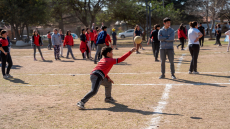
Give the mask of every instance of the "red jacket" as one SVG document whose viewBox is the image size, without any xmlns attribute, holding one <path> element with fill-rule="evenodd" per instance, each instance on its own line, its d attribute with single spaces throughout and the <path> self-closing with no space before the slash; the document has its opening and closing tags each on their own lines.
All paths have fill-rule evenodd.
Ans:
<svg viewBox="0 0 230 129">
<path fill-rule="evenodd" d="M 114 58 L 103 58 L 99 61 L 97 65 L 93 70 L 93 71 L 91 72 L 99 70 L 102 71 L 106 78 L 109 78 L 108 74 L 111 69 L 115 63 L 116 64 L 117 64 L 124 61 L 125 59 L 131 55 L 131 52 L 130 51 L 128 52 L 121 57 L 116 59 Z M 90 73 L 92 74 L 94 73 Z"/>
<path fill-rule="evenodd" d="M 68 35 L 66 36 L 65 37 L 64 42 L 64 46 L 68 45 L 73 46 L 74 46 L 74 43 L 72 35 Z"/>
<path fill-rule="evenodd" d="M 109 34 L 108 33 L 105 40 L 106 46 L 109 46 L 109 41 L 111 44 L 111 39 Z"/>
<path fill-rule="evenodd" d="M 90 32 L 90 37 L 91 41 L 94 41 L 94 36 L 95 36 L 94 32 Z"/>
<path fill-rule="evenodd" d="M 49 34 L 47 34 L 47 38 L 50 39 L 51 39 L 51 35 Z"/>
<path fill-rule="evenodd" d="M 97 39 L 98 35 L 96 34 L 94 37 L 94 43 L 96 44 Z"/>
<path fill-rule="evenodd" d="M 89 50 L 87 44 L 87 42 L 81 41 L 80 46 L 80 51 L 83 53 L 88 49 L 89 53 L 91 51 Z"/>
<path fill-rule="evenodd" d="M 86 40 L 89 41 L 90 41 L 90 34 L 86 32 L 85 34 L 86 36 Z"/>
<path fill-rule="evenodd" d="M 7 44 L 9 44 L 7 39 L 3 38 L 5 39 L 1 38 L 0 39 L 0 45 L 1 47 L 5 47 L 9 45 Z"/>
<path fill-rule="evenodd" d="M 183 38 L 187 39 L 187 38 L 183 30 L 178 29 L 178 38 L 181 39 L 179 38 Z"/>
</svg>

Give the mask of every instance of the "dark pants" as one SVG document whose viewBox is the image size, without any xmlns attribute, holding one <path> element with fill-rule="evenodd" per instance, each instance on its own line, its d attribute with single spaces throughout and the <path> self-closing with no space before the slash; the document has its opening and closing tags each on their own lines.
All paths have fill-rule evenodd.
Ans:
<svg viewBox="0 0 230 129">
<path fill-rule="evenodd" d="M 86 54 L 86 55 L 89 60 L 89 49 L 87 45 Z M 86 58 L 84 53 L 82 53 L 83 60 L 85 58 Z"/>
<path fill-rule="evenodd" d="M 102 44 L 97 44 L 97 51 L 96 52 L 94 61 L 96 62 L 97 61 L 97 57 L 102 57 L 101 53 L 101 49 L 106 45 Z"/>
<path fill-rule="evenodd" d="M 55 59 L 59 59 L 60 47 L 60 45 L 55 45 L 54 49 L 54 53 Z"/>
<path fill-rule="evenodd" d="M 174 61 L 174 50 L 172 49 L 160 49 L 161 64 L 161 69 L 162 75 L 165 75 L 165 65 L 166 55 L 168 55 L 168 57 L 170 64 L 171 73 L 173 76 L 175 72 Z"/>
<path fill-rule="evenodd" d="M 6 53 L 8 54 L 6 55 L 2 52 L 1 52 L 2 66 L 1 65 L 2 69 L 2 74 L 3 76 L 10 73 L 10 70 L 13 64 L 12 59 L 10 53 Z M 7 71 L 5 74 L 6 61 L 8 64 Z"/>
<path fill-rule="evenodd" d="M 36 48 L 37 48 L 42 58 L 43 58 L 42 52 L 41 51 L 40 46 L 38 46 L 34 45 L 34 58 L 36 58 Z"/>
<path fill-rule="evenodd" d="M 67 45 L 68 50 L 67 53 L 67 59 L 69 55 L 69 53 L 70 53 L 73 59 L 74 58 L 75 58 L 73 54 L 72 49 L 70 45 Z"/>
<path fill-rule="evenodd" d="M 84 103 L 85 103 L 91 98 L 95 95 L 96 95 L 100 86 L 101 85 L 105 86 L 105 96 L 106 98 L 110 98 L 111 97 L 112 83 L 107 80 L 109 79 L 105 78 L 103 81 L 102 78 L 95 75 L 91 75 L 90 78 L 92 84 L 91 89 L 92 90 L 88 93 L 86 95 L 81 101 Z"/>
<path fill-rule="evenodd" d="M 217 35 L 216 38 L 216 44 L 217 44 L 221 45 L 220 38 L 222 36 Z"/>
<path fill-rule="evenodd" d="M 182 46 L 181 49 L 185 48 L 184 47 L 184 42 L 185 38 L 180 38 L 179 41 L 180 39 L 180 44 L 176 47 Z"/>
<path fill-rule="evenodd" d="M 48 48 L 49 49 L 51 49 L 52 45 L 51 40 L 51 38 L 48 38 L 48 43 L 49 41 Z"/>
<path fill-rule="evenodd" d="M 193 72 L 193 71 L 197 72 L 197 61 L 199 53 L 200 47 L 198 44 L 190 44 L 189 46 L 189 50 L 192 57 L 192 58 L 189 71 Z"/>
<path fill-rule="evenodd" d="M 200 46 L 203 46 L 204 40 L 204 36 L 199 39 Z"/>
<path fill-rule="evenodd" d="M 91 41 L 91 48 L 93 48 L 94 42 L 95 41 Z"/>
<path fill-rule="evenodd" d="M 159 51 L 160 47 L 160 42 L 152 42 L 153 56 L 154 54 L 155 60 L 158 60 Z"/>
</svg>

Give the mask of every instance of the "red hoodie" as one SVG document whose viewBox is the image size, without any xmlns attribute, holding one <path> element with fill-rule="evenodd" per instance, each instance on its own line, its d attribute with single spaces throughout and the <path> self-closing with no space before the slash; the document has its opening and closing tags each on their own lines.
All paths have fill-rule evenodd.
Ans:
<svg viewBox="0 0 230 129">
<path fill-rule="evenodd" d="M 94 37 L 94 43 L 96 44 L 97 39 L 98 35 L 97 33 Z"/>
<path fill-rule="evenodd" d="M 74 43 L 72 35 L 68 35 L 66 36 L 65 37 L 64 42 L 64 46 L 68 45 L 73 46 L 74 46 Z"/>
<path fill-rule="evenodd" d="M 108 33 L 105 40 L 106 46 L 109 46 L 109 41 L 111 44 L 111 39 L 109 34 Z"/>
<path fill-rule="evenodd" d="M 181 39 L 179 38 L 183 38 L 187 39 L 187 38 L 183 30 L 178 29 L 178 38 Z"/>
<path fill-rule="evenodd" d="M 90 32 L 90 35 L 91 41 L 94 41 L 94 36 L 95 36 L 94 32 Z"/>
</svg>

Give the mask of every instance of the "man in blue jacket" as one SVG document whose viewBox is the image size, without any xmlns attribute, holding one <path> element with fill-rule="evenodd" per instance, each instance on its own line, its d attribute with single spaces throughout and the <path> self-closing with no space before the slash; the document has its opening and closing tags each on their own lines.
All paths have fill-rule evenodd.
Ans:
<svg viewBox="0 0 230 129">
<path fill-rule="evenodd" d="M 101 52 L 101 50 L 105 45 L 105 41 L 107 34 L 107 27 L 106 26 L 102 26 L 102 30 L 98 35 L 96 43 L 97 49 L 94 60 L 94 64 L 97 64 L 97 60 L 98 54 L 102 53 Z"/>
<path fill-rule="evenodd" d="M 159 30 L 158 34 L 158 38 L 160 42 L 160 49 L 161 65 L 161 69 L 162 75 L 158 78 L 161 79 L 165 78 L 165 64 L 166 56 L 167 54 L 169 59 L 170 65 L 170 67 L 171 71 L 172 79 L 176 79 L 175 75 L 174 58 L 174 49 L 173 45 L 174 41 L 174 30 L 170 27 L 171 23 L 171 19 L 166 17 L 167 18 L 163 19 L 164 26 L 163 28 Z"/>
</svg>

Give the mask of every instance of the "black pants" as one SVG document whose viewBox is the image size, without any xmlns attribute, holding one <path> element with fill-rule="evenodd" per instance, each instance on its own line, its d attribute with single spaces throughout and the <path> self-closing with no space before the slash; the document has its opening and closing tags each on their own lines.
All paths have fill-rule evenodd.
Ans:
<svg viewBox="0 0 230 129">
<path fill-rule="evenodd" d="M 52 46 L 51 39 L 52 38 L 48 38 L 49 44 L 48 45 L 48 49 L 51 49 Z"/>
<path fill-rule="evenodd" d="M 89 49 L 87 45 L 86 54 L 87 58 L 89 59 Z M 85 58 L 85 54 L 83 52 L 82 54 L 83 60 Z"/>
<path fill-rule="evenodd" d="M 198 44 L 190 44 L 189 46 L 189 50 L 192 57 L 192 58 L 189 71 L 193 72 L 193 71 L 197 72 L 197 61 L 199 53 L 200 47 Z"/>
<path fill-rule="evenodd" d="M 158 60 L 159 51 L 160 47 L 160 42 L 153 42 L 152 44 L 153 54 L 155 58 L 155 60 Z"/>
<path fill-rule="evenodd" d="M 204 36 L 199 39 L 200 46 L 203 46 L 204 40 Z"/>
<path fill-rule="evenodd" d="M 6 55 L 2 52 L 1 51 L 2 65 L 2 74 L 3 76 L 10 73 L 10 70 L 13 64 L 12 59 L 10 53 L 6 53 L 8 54 Z M 6 61 L 8 64 L 7 71 L 5 74 Z"/>
<path fill-rule="evenodd" d="M 182 46 L 181 49 L 185 48 L 184 47 L 184 42 L 185 38 L 180 38 L 179 41 L 180 39 L 180 44 L 176 47 Z"/>
<path fill-rule="evenodd" d="M 42 52 L 41 51 L 40 46 L 38 46 L 34 45 L 34 58 L 36 58 L 36 48 L 37 48 L 42 58 L 43 58 Z"/>
<path fill-rule="evenodd" d="M 91 48 L 93 48 L 94 41 L 91 41 Z"/>
<path fill-rule="evenodd" d="M 216 38 L 216 44 L 217 44 L 221 45 L 220 38 L 222 36 L 217 35 Z"/>
</svg>

